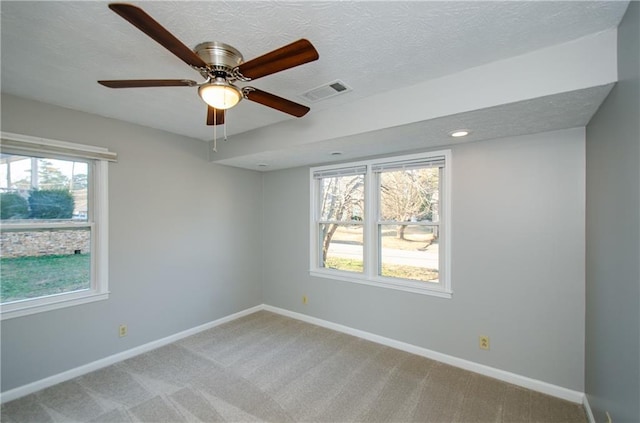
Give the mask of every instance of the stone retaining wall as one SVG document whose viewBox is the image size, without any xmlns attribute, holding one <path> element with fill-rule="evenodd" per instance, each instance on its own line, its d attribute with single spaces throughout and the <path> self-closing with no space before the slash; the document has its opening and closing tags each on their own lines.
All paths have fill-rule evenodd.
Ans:
<svg viewBox="0 0 640 423">
<path fill-rule="evenodd" d="M 0 256 L 4 258 L 10 258 L 30 256 L 61 255 L 67 255 L 80 253 L 85 254 L 90 252 L 90 231 L 88 230 L 60 230 L 32 231 L 2 232 L 0 235 Z"/>
</svg>

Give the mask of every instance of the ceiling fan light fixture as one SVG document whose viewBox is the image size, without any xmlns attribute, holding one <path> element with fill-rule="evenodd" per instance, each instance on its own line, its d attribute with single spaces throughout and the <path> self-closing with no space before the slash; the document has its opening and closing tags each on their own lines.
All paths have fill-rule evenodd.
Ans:
<svg viewBox="0 0 640 423">
<path fill-rule="evenodd" d="M 241 90 L 225 81 L 216 80 L 205 84 L 199 87 L 198 92 L 201 98 L 210 106 L 216 109 L 223 110 L 234 107 L 243 97 Z"/>
<path fill-rule="evenodd" d="M 113 80 L 102 80 L 97 83 L 109 88 L 172 87 L 198 87 L 199 96 L 208 104 L 207 113 L 207 125 L 214 125 L 214 151 L 216 126 L 224 123 L 225 117 L 224 110 L 234 107 L 243 98 L 299 118 L 310 111 L 309 107 L 252 87 L 235 87 L 233 81 L 247 82 L 317 60 L 320 56 L 314 46 L 307 39 L 301 39 L 245 62 L 241 53 L 233 47 L 225 43 L 210 41 L 198 44 L 194 50 L 190 49 L 159 23 L 138 6 L 125 3 L 110 3 L 109 8 L 166 49 L 199 73 L 207 81 L 201 85 L 194 81 L 181 79 Z"/>
</svg>

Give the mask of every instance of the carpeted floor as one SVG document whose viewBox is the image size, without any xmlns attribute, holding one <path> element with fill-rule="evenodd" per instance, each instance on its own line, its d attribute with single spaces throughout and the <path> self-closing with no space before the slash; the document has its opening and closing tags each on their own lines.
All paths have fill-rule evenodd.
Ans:
<svg viewBox="0 0 640 423">
<path fill-rule="evenodd" d="M 269 312 L 261 311 L 169 345 L 3 405 L 1 418 L 3 422 L 198 422 L 490 422 L 587 422 L 582 406 L 514 386 L 421 357 Z"/>
</svg>

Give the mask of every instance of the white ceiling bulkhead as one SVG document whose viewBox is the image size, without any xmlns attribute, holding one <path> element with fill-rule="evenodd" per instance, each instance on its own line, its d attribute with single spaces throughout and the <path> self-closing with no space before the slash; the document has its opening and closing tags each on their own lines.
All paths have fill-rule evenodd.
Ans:
<svg viewBox="0 0 640 423">
<path fill-rule="evenodd" d="M 616 29 L 629 3 L 625 1 L 539 1 L 505 2 L 480 1 L 342 2 L 283 2 L 247 1 L 229 2 L 155 1 L 135 2 L 190 49 L 209 41 L 226 43 L 240 50 L 246 61 L 302 38 L 310 40 L 320 54 L 318 60 L 250 82 L 255 87 L 312 108 L 310 112 L 299 119 L 245 99 L 228 111 L 225 120 L 229 141 L 220 145 L 210 160 L 221 164 L 265 170 L 333 161 L 332 151 L 341 150 L 341 160 L 452 143 L 449 132 L 462 127 L 473 130 L 464 142 L 586 125 L 617 80 Z M 2 92 L 8 94 L 156 128 L 205 141 L 213 140 L 212 127 L 205 124 L 207 110 L 195 87 L 172 87 L 111 90 L 98 84 L 98 80 L 135 79 L 186 79 L 204 83 L 201 75 L 109 9 L 107 2 L 52 2 L 1 1 Z M 303 93 L 340 80 L 350 91 L 312 103 Z"/>
</svg>

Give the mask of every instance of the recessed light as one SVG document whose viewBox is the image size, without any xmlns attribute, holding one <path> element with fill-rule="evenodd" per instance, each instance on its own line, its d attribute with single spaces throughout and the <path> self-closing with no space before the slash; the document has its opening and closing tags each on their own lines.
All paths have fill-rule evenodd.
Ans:
<svg viewBox="0 0 640 423">
<path fill-rule="evenodd" d="M 462 129 L 458 130 L 456 130 L 452 132 L 450 132 L 450 136 L 455 138 L 464 137 L 468 135 L 469 135 L 470 131 Z"/>
<path fill-rule="evenodd" d="M 339 151 L 335 151 L 328 153 L 332 156 L 338 156 L 343 154 L 343 152 Z"/>
</svg>

